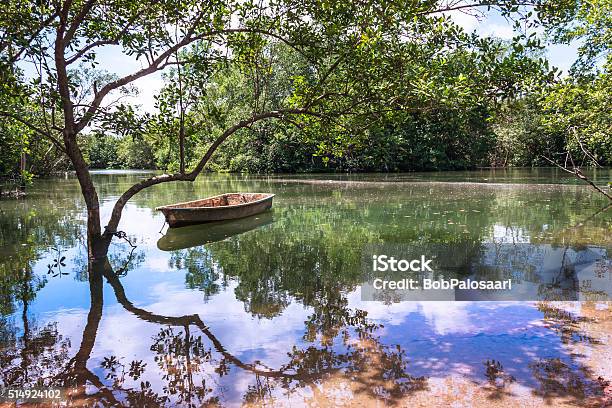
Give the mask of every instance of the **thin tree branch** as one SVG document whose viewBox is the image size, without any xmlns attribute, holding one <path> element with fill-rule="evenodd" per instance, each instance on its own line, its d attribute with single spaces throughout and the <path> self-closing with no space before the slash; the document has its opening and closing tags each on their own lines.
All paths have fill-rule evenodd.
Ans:
<svg viewBox="0 0 612 408">
<path fill-rule="evenodd" d="M 585 156 L 589 158 L 593 163 L 596 167 L 601 167 L 601 166 L 595 158 L 584 146 L 575 128 L 573 127 L 569 130 L 572 132 Z"/>
<path fill-rule="evenodd" d="M 79 13 L 74 17 L 73 21 L 70 25 L 64 36 L 63 41 L 64 45 L 68 45 L 73 38 L 80 24 L 82 23 L 86 16 L 94 5 L 97 0 L 88 0 L 83 6 Z"/>
<path fill-rule="evenodd" d="M 140 12 L 137 13 L 131 18 L 128 21 L 114 38 L 110 39 L 102 40 L 95 41 L 87 45 L 68 58 L 66 61 L 67 65 L 69 65 L 75 62 L 85 54 L 94 48 L 106 45 L 118 45 L 120 40 L 128 31 L 132 25 L 144 12 L 147 8 L 143 8 Z M 158 3 L 159 0 L 155 0 L 148 3 L 148 7 L 151 7 L 153 4 Z"/>
<path fill-rule="evenodd" d="M 434 10 L 428 10 L 415 14 L 419 16 L 441 13 L 453 11 L 456 11 L 473 8 L 487 7 L 491 7 L 500 6 L 500 2 L 489 2 L 487 3 L 482 2 L 478 3 L 473 3 L 457 5 L 452 5 L 447 7 Z M 519 6 L 537 6 L 540 4 L 533 2 L 519 2 L 512 5 Z"/>
<path fill-rule="evenodd" d="M 10 118 L 19 122 L 25 125 L 29 128 L 37 133 L 42 136 L 49 139 L 58 149 L 65 153 L 65 149 L 61 143 L 49 133 L 45 131 L 34 125 L 22 118 L 18 115 L 8 112 L 0 111 L 0 116 Z"/>
<path fill-rule="evenodd" d="M 44 29 L 49 27 L 51 23 L 58 16 L 57 12 L 54 12 L 44 20 L 26 41 L 24 45 L 20 47 L 19 51 L 9 59 L 9 63 L 15 63 L 28 48 L 32 43 L 40 34 Z M 4 51 L 4 50 L 11 42 L 7 42 L 0 47 L 0 51 Z"/>
<path fill-rule="evenodd" d="M 564 171 L 571 174 L 575 175 L 579 179 L 587 183 L 594 189 L 612 201 L 612 196 L 606 192 L 598 186 L 585 175 L 584 175 L 580 169 L 575 166 L 571 157 L 571 154 L 568 153 L 570 159 L 574 168 L 570 169 L 557 163 L 549 158 L 543 155 L 540 156 L 550 163 Z"/>
</svg>

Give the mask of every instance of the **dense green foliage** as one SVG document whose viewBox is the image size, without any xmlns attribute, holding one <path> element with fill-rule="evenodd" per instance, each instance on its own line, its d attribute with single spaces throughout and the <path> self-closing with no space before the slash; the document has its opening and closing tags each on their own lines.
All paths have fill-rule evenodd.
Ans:
<svg viewBox="0 0 612 408">
<path fill-rule="evenodd" d="M 598 62 L 604 61 L 609 58 L 612 47 L 612 3 L 608 0 L 560 0 L 555 2 L 555 6 L 548 8 L 540 14 L 548 33 L 555 42 L 568 44 L 576 40 L 581 40 L 579 44 L 579 58 L 574 62 L 573 74 L 579 76 L 588 73 L 597 68 Z"/>
<path fill-rule="evenodd" d="M 566 156 L 566 152 L 570 152 L 577 165 L 592 165 L 594 160 L 600 165 L 612 165 L 612 124 L 610 96 L 612 92 L 612 83 L 608 65 L 602 72 L 589 77 L 568 77 L 538 92 L 508 104 L 500 111 L 495 127 L 498 145 L 493 160 L 499 165 L 529 166 L 549 164 L 543 156 L 563 162 Z"/>
<path fill-rule="evenodd" d="M 541 156 L 555 157 L 569 149 L 575 157 L 584 157 L 577 138 L 602 166 L 612 164 L 611 129 L 609 112 L 610 79 L 607 71 L 588 77 L 568 77 L 560 80 L 543 82 L 529 87 L 529 93 L 500 101 L 483 98 L 485 91 L 477 86 L 483 82 L 476 67 L 469 77 L 460 77 L 465 83 L 466 94 L 460 96 L 428 98 L 428 109 L 398 109 L 382 113 L 376 121 L 351 118 L 331 123 L 309 123 L 308 127 L 280 122 L 263 122 L 241 132 L 239 137 L 228 140 L 214 158 L 210 168 L 217 170 L 255 172 L 357 171 L 395 171 L 464 169 L 479 166 L 519 166 L 550 165 Z M 251 84 L 246 74 L 233 71 L 214 78 L 209 85 L 208 97 L 193 120 L 200 127 L 188 129 L 188 157 L 191 162 L 196 161 L 210 139 L 205 135 L 218 133 L 228 123 L 217 116 L 220 111 L 227 110 L 232 121 L 248 108 Z M 172 161 L 177 139 L 169 136 L 176 133 L 177 122 L 164 122 L 158 117 L 145 138 L 157 154 L 155 164 L 157 168 L 177 170 L 178 164 Z M 545 76 L 536 60 L 514 60 L 510 69 L 517 70 L 519 64 L 533 63 L 534 76 L 523 80 L 522 86 L 537 75 Z M 290 95 L 293 90 L 293 81 L 277 81 L 272 88 L 278 94 Z M 274 73 L 287 71 L 287 66 L 277 66 Z M 441 80 L 456 79 L 448 75 Z M 507 70 L 496 75 L 507 75 Z M 207 117 L 217 119 L 206 122 Z"/>
<path fill-rule="evenodd" d="M 567 148 L 573 153 L 574 157 L 583 157 L 581 142 L 600 164 L 612 165 L 612 117 L 610 113 L 612 109 L 612 79 L 610 71 L 606 71 L 589 80 L 566 80 L 556 86 L 546 95 L 542 104 L 542 120 L 545 133 L 561 139 L 565 134 Z"/>
<path fill-rule="evenodd" d="M 30 136 L 30 132 L 23 124 L 16 120 L 2 120 L 0 123 L 0 156 L 0 177 L 19 172 L 19 167 L 20 158 L 23 152 L 27 152 Z M 10 107 L 17 105 L 24 101 L 20 96 L 20 90 L 17 84 L 17 78 L 21 75 L 6 65 L 2 64 L 0 59 L 0 105 Z"/>
<path fill-rule="evenodd" d="M 550 164 L 542 157 L 557 158 L 567 151 L 586 165 L 586 150 L 602 165 L 612 165 L 610 109 L 610 3 L 605 0 L 588 1 L 564 0 L 552 6 L 544 0 L 523 9 L 513 1 L 485 2 L 479 6 L 492 7 L 509 19 L 526 17 L 525 28 L 543 27 L 550 43 L 580 42 L 579 56 L 569 76 L 560 78 L 541 55 L 543 47 L 536 35 L 517 30 L 515 39 L 506 42 L 466 32 L 439 12 L 446 3 L 426 2 L 419 4 L 390 1 L 367 5 L 342 2 L 273 2 L 265 6 L 241 2 L 232 3 L 216 2 L 203 12 L 195 2 L 178 6 L 169 0 L 151 9 L 95 5 L 82 17 L 74 11 L 93 5 L 77 1 L 67 15 L 76 31 L 66 37 L 75 53 L 67 59 L 67 79 L 81 152 L 89 168 L 150 168 L 184 172 L 195 167 L 210 145 L 228 129 L 245 118 L 275 111 L 291 111 L 240 127 L 207 162 L 208 170 L 259 172 L 452 170 L 488 166 L 526 166 Z M 42 175 L 74 166 L 61 147 L 66 108 L 58 92 L 56 69 L 43 55 L 53 45 L 45 41 L 62 24 L 56 5 L 44 2 L 35 7 L 25 1 L 8 2 L 8 15 L 1 17 L 0 68 L 2 83 L 0 90 L 0 177 L 18 173 L 25 157 L 24 173 Z M 97 47 L 117 43 L 125 53 L 167 68 L 163 71 L 164 87 L 156 98 L 156 112 L 145 115 L 118 99 L 90 112 L 91 103 L 120 79 L 98 65 Z M 25 78 L 17 60 L 38 64 L 38 78 Z M 200 36 L 173 49 L 181 31 L 190 27 Z M 115 96 L 133 95 L 129 80 L 112 89 Z M 155 60 L 168 49 L 174 50 L 163 59 Z M 199 17 L 181 11 L 193 8 Z M 174 39 L 167 27 L 175 26 Z"/>
<path fill-rule="evenodd" d="M 601 165 L 612 165 L 612 118 L 609 113 L 612 109 L 611 101 L 612 89 L 612 61 L 610 53 L 612 49 L 612 3 L 607 0 L 580 1 L 576 0 L 563 0 L 540 15 L 546 29 L 552 40 L 557 43 L 578 43 L 578 58 L 574 63 L 569 75 L 505 105 L 500 112 L 495 127 L 498 145 L 493 159 L 496 164 L 525 166 L 550 164 L 543 156 L 559 162 L 566 160 L 568 151 L 577 165 L 592 165 L 596 162 Z"/>
<path fill-rule="evenodd" d="M 107 134 L 99 134 L 95 133 L 85 137 L 83 149 L 86 155 L 90 168 L 97 169 L 152 169 L 156 168 L 151 146 L 140 136 L 136 136 L 128 135 L 120 137 Z"/>
<path fill-rule="evenodd" d="M 325 117 L 321 121 L 304 118 L 292 122 L 278 121 L 259 122 L 239 131 L 239 136 L 227 140 L 214 157 L 209 167 L 215 170 L 256 172 L 347 171 L 393 171 L 462 169 L 489 165 L 491 152 L 496 145 L 496 136 L 491 125 L 496 112 L 499 98 L 510 98 L 531 87 L 548 83 L 553 77 L 544 60 L 533 57 L 525 50 L 494 40 L 477 43 L 475 47 L 437 56 L 439 49 L 419 49 L 409 56 L 412 64 L 405 72 L 403 81 L 391 84 L 386 90 L 389 94 L 385 103 L 371 102 L 366 108 L 360 107 L 343 116 Z M 205 82 L 206 95 L 195 99 L 185 119 L 187 162 L 193 165 L 217 135 L 255 107 L 268 104 L 271 110 L 303 98 L 302 93 L 313 92 L 309 88 L 314 70 L 301 55 L 283 44 L 272 43 L 268 48 L 269 59 L 220 71 Z M 180 126 L 177 112 L 167 108 L 176 103 L 178 73 L 175 69 L 166 77 L 167 85 L 162 92 L 159 101 L 160 114 L 150 121 L 144 136 L 156 153 L 156 164 L 159 168 L 177 170 L 177 130 Z M 360 85 L 350 76 L 357 73 L 342 73 L 332 79 L 343 86 L 355 87 L 359 93 Z"/>
</svg>

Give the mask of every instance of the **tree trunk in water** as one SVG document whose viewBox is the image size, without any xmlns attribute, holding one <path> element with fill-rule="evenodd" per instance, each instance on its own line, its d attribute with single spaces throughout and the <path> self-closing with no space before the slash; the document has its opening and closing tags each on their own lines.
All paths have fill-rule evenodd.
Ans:
<svg viewBox="0 0 612 408">
<path fill-rule="evenodd" d="M 90 262 L 104 260 L 107 256 L 110 243 L 112 236 L 103 236 L 100 232 L 100 221 L 99 208 L 88 209 L 87 229 L 87 236 L 88 258 Z"/>
<path fill-rule="evenodd" d="M 100 218 L 99 201 L 98 196 L 86 163 L 76 141 L 76 135 L 69 134 L 65 134 L 64 139 L 67 154 L 73 164 L 76 174 L 87 209 L 87 235 L 88 257 L 90 261 L 104 259 L 108 252 L 108 247 L 112 236 L 107 236 L 102 234 Z"/>
<path fill-rule="evenodd" d="M 103 282 L 104 268 L 110 268 L 109 260 L 106 258 L 88 262 L 88 270 L 90 289 L 90 297 L 91 303 L 87 319 L 87 323 L 83 332 L 83 337 L 78 351 L 75 357 L 75 367 L 77 370 L 84 370 L 89 359 L 95 343 L 97 332 L 103 309 Z"/>
</svg>

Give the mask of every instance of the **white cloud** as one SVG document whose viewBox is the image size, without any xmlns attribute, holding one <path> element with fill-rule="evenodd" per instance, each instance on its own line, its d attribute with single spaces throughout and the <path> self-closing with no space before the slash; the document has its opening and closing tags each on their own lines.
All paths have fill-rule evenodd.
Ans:
<svg viewBox="0 0 612 408">
<path fill-rule="evenodd" d="M 146 77 L 140 78 L 132 84 L 138 88 L 138 95 L 127 99 L 128 102 L 134 105 L 139 105 L 144 112 L 152 113 L 156 111 L 155 104 L 155 95 L 157 95 L 163 86 L 163 81 L 159 72 Z"/>
<path fill-rule="evenodd" d="M 464 12 L 460 10 L 456 10 L 452 11 L 443 13 L 452 19 L 454 23 L 462 27 L 465 31 L 470 32 L 477 28 L 480 22 L 478 17 L 474 15 Z"/>
<path fill-rule="evenodd" d="M 368 312 L 368 317 L 374 320 L 383 321 L 388 325 L 400 325 L 410 318 L 409 314 L 414 313 L 418 313 L 426 317 L 428 323 L 438 334 L 443 335 L 453 333 L 463 333 L 473 331 L 476 329 L 473 323 L 473 318 L 469 312 L 470 302 L 437 302 L 433 301 L 417 302 L 402 302 L 386 305 L 380 302 L 366 301 L 361 301 L 360 296 L 360 290 L 357 290 L 348 295 L 349 307 L 364 310 Z"/>
<path fill-rule="evenodd" d="M 503 39 L 512 39 L 515 35 L 514 31 L 511 25 L 509 24 L 504 25 L 495 23 L 483 23 L 478 29 L 479 33 L 484 36 L 488 36 L 497 37 Z"/>
</svg>

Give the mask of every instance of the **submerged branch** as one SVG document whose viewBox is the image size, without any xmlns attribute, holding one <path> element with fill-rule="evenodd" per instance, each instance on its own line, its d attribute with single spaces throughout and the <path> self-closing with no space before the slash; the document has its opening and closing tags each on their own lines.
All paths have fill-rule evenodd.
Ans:
<svg viewBox="0 0 612 408">
<path fill-rule="evenodd" d="M 612 202 L 612 196 L 598 186 L 589 178 L 577 167 L 573 163 L 572 159 L 572 167 L 570 168 L 565 165 L 560 165 L 555 161 L 543 155 L 540 156 L 550 163 L 564 171 L 571 174 L 575 175 L 579 179 L 585 182 L 589 185 L 594 189 L 606 197 Z M 569 157 L 571 158 L 571 154 Z"/>
</svg>

